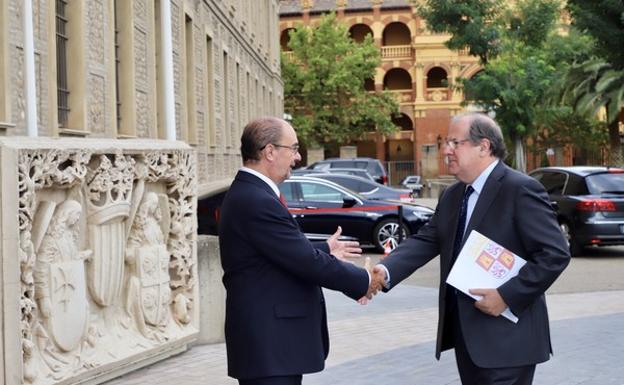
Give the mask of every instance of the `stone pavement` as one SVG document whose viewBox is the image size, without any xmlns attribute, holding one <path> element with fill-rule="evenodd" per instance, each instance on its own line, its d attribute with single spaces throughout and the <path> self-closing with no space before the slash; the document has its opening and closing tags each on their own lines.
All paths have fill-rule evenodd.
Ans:
<svg viewBox="0 0 624 385">
<path fill-rule="evenodd" d="M 387 294 L 380 294 L 368 306 L 361 306 L 336 292 L 325 291 L 328 308 L 331 348 L 325 371 L 304 376 L 303 385 L 433 385 L 460 384 L 452 351 L 443 353 L 439 363 L 434 356 L 437 315 L 437 289 L 406 285 L 400 285 Z M 624 330 L 624 290 L 610 291 L 548 295 L 552 340 L 555 355 L 546 363 L 538 365 L 534 385 L 624 385 Z M 107 385 L 169 384 L 182 385 L 237 385 L 236 381 L 226 376 L 225 344 L 195 346 L 179 355 L 108 382 Z"/>
</svg>

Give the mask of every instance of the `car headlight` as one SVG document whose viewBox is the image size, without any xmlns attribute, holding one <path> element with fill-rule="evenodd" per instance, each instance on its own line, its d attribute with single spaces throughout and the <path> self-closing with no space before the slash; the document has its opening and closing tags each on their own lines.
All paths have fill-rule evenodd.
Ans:
<svg viewBox="0 0 624 385">
<path fill-rule="evenodd" d="M 416 219 L 425 221 L 430 219 L 434 212 L 433 210 L 426 210 L 422 209 L 424 210 L 413 210 L 409 212 L 411 216 L 416 218 Z"/>
</svg>

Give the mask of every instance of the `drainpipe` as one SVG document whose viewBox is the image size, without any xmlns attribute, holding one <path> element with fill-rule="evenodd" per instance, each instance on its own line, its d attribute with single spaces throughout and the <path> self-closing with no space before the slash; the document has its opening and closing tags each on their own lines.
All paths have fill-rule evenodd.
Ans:
<svg viewBox="0 0 624 385">
<path fill-rule="evenodd" d="M 170 0 L 160 0 L 160 13 L 162 30 L 161 41 L 161 65 L 163 69 L 163 89 L 164 93 L 163 97 L 164 103 L 164 120 L 166 136 L 166 140 L 176 140 L 175 114 L 174 95 L 173 70 L 172 36 L 171 13 Z"/>
<path fill-rule="evenodd" d="M 26 130 L 29 137 L 38 137 L 37 114 L 37 105 L 35 85 L 35 70 L 34 47 L 34 36 L 32 17 L 33 17 L 32 6 L 32 0 L 24 0 L 23 5 L 23 20 L 24 42 L 24 71 L 25 105 Z"/>
</svg>

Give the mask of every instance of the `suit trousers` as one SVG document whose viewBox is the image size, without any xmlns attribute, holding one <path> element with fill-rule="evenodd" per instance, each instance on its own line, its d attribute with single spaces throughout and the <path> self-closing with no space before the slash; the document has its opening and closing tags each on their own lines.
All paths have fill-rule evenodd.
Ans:
<svg viewBox="0 0 624 385">
<path fill-rule="evenodd" d="M 462 385 L 531 385 L 533 380 L 536 364 L 517 367 L 489 368 L 482 368 L 477 366 L 472 360 L 467 350 L 461 330 L 456 308 L 449 320 L 454 324 L 449 326 L 454 332 L 455 355 Z"/>
<path fill-rule="evenodd" d="M 246 380 L 239 379 L 239 385 L 302 385 L 302 375 L 295 375 L 293 376 L 281 376 L 267 377 L 251 379 L 244 379 Z"/>
</svg>

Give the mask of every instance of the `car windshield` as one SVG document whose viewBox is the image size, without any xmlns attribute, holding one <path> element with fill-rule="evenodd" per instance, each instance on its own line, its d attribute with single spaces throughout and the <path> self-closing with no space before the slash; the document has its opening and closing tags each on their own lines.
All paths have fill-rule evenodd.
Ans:
<svg viewBox="0 0 624 385">
<path fill-rule="evenodd" d="M 619 194 L 624 194 L 624 173 L 602 173 L 591 175 L 586 177 L 587 184 L 589 192 L 596 195 L 608 193 Z"/>
</svg>

